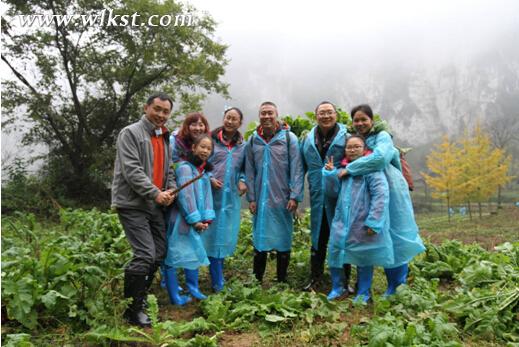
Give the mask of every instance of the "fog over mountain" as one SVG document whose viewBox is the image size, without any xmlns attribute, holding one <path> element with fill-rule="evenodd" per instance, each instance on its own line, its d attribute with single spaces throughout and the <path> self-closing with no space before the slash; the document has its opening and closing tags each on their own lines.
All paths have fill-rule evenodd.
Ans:
<svg viewBox="0 0 519 347">
<path fill-rule="evenodd" d="M 217 21 L 216 40 L 229 45 L 227 53 L 229 61 L 224 79 L 229 85 L 230 100 L 215 94 L 208 96 L 203 108 L 213 127 L 220 126 L 223 109 L 230 105 L 240 107 L 245 113 L 245 124 L 257 118 L 258 105 L 267 99 L 278 104 L 281 114 L 297 115 L 314 109 L 320 101 L 329 100 L 347 111 L 357 104 L 368 103 L 389 122 L 398 143 L 415 147 L 438 141 L 442 134 L 461 134 L 466 126 L 478 119 L 489 122 L 513 122 L 519 120 L 519 0 L 441 0 L 428 2 L 411 0 L 321 1 L 313 2 L 266 0 L 256 2 L 225 0 L 190 0 L 199 12 L 206 12 Z M 21 131 L 1 136 L 3 161 L 22 152 L 16 145 L 22 136 Z M 27 149 L 31 155 L 45 153 L 44 148 Z"/>
<path fill-rule="evenodd" d="M 437 139 L 443 134 L 457 134 L 477 119 L 483 120 L 519 118 L 519 2 L 509 1 L 441 1 L 429 4 L 404 1 L 355 3 L 326 1 L 311 5 L 278 5 L 268 1 L 263 5 L 238 4 L 227 1 L 215 4 L 201 0 L 192 2 L 198 8 L 208 10 L 219 23 L 217 33 L 222 41 L 230 45 L 228 52 L 230 60 L 225 79 L 230 85 L 231 101 L 218 96 L 209 96 L 204 108 L 213 126 L 218 125 L 225 105 L 241 106 L 246 116 L 246 122 L 257 119 L 257 107 L 263 100 L 276 101 L 282 114 L 300 114 L 312 110 L 321 100 L 330 100 L 346 110 L 360 103 L 368 103 L 390 123 L 396 137 L 402 141 L 418 145 Z"/>
</svg>

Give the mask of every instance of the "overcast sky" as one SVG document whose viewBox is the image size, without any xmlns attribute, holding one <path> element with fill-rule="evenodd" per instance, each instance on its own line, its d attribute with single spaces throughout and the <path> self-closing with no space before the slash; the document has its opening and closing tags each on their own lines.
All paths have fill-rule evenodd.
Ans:
<svg viewBox="0 0 519 347">
<path fill-rule="evenodd" d="M 405 67 L 425 67 L 432 68 L 449 64 L 463 64 L 482 52 L 508 45 L 519 45 L 518 33 L 519 21 L 519 1 L 513 0 L 483 1 L 418 1 L 414 0 L 370 1 L 290 1 L 270 0 L 250 2 L 246 1 L 228 1 L 190 0 L 198 10 L 207 11 L 218 23 L 216 35 L 220 41 L 230 46 L 227 55 L 230 60 L 225 78 L 230 85 L 231 101 L 215 96 L 209 97 L 204 108 L 213 124 L 219 123 L 220 114 L 226 104 L 241 107 L 245 111 L 247 119 L 254 119 L 260 102 L 267 99 L 277 102 L 282 113 L 296 114 L 309 110 L 309 105 L 315 105 L 324 99 L 341 98 L 336 95 L 329 95 L 331 90 L 324 85 L 338 83 L 348 83 L 348 74 L 357 79 L 359 75 Z M 303 98 L 299 94 L 303 91 L 307 92 Z"/>
<path fill-rule="evenodd" d="M 245 122 L 256 120 L 258 105 L 264 100 L 276 101 L 282 114 L 300 114 L 313 109 L 321 100 L 329 100 L 348 110 L 355 104 L 371 101 L 376 104 L 377 95 L 370 100 L 356 100 L 355 93 L 347 93 L 348 87 L 362 89 L 364 79 L 376 84 L 380 76 L 387 72 L 409 69 L 431 69 L 448 65 L 461 66 L 480 54 L 489 52 L 519 64 L 519 49 L 509 47 L 519 47 L 519 0 L 442 0 L 430 1 L 406 0 L 285 1 L 279 0 L 241 1 L 189 0 L 197 9 L 209 13 L 218 23 L 215 36 L 222 43 L 229 45 L 226 57 L 230 60 L 224 79 L 230 86 L 231 101 L 216 95 L 209 96 L 203 108 L 213 127 L 219 126 L 224 106 L 238 106 L 245 112 Z M 16 151 L 12 139 L 21 137 L 17 134 L 2 137 L 2 145 Z M 2 73 L 6 72 L 2 63 Z M 370 91 L 362 90 L 363 95 Z"/>
</svg>

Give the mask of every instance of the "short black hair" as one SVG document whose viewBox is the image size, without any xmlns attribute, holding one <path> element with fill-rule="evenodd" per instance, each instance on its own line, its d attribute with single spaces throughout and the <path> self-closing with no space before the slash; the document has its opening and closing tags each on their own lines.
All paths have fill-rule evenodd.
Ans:
<svg viewBox="0 0 519 347">
<path fill-rule="evenodd" d="M 163 92 L 155 92 L 149 96 L 146 102 L 147 105 L 151 105 L 153 103 L 154 99 L 158 98 L 163 101 L 169 101 L 172 110 L 173 106 L 173 101 L 171 97 L 167 94 Z"/>
<path fill-rule="evenodd" d="M 350 115 L 352 120 L 356 112 L 360 111 L 367 115 L 369 118 L 373 120 L 373 112 L 370 106 L 366 104 L 361 104 L 352 108 Z"/>
</svg>

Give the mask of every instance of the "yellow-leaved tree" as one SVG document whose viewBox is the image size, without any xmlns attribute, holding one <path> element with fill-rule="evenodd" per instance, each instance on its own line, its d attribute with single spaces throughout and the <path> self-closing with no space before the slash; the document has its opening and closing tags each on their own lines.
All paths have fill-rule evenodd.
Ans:
<svg viewBox="0 0 519 347">
<path fill-rule="evenodd" d="M 463 201 L 463 196 L 460 190 L 462 168 L 459 161 L 459 156 L 460 150 L 455 143 L 451 142 L 448 136 L 444 136 L 442 143 L 435 145 L 435 149 L 427 157 L 427 166 L 433 175 L 421 173 L 427 184 L 433 189 L 432 198 L 440 199 L 446 201 L 448 211 L 452 205 L 457 204 Z M 449 218 L 450 221 L 450 213 Z"/>
<path fill-rule="evenodd" d="M 511 157 L 506 155 L 503 150 L 493 146 L 489 135 L 484 132 L 478 122 L 475 127 L 472 134 L 466 132 L 460 141 L 461 147 L 462 176 L 463 180 L 462 188 L 466 194 L 465 201 L 468 207 L 470 216 L 472 215 L 471 206 L 472 202 L 477 203 L 480 218 L 482 213 L 482 203 L 489 200 L 493 194 L 497 191 L 499 186 L 507 183 L 513 178 L 507 174 L 511 163 Z"/>
<path fill-rule="evenodd" d="M 466 203 L 472 218 L 471 203 L 478 203 L 480 218 L 481 216 L 481 203 L 488 200 L 497 190 L 499 186 L 508 183 L 513 177 L 508 175 L 509 167 L 511 163 L 511 157 L 506 155 L 503 150 L 493 146 L 489 136 L 483 131 L 478 123 L 470 135 L 467 131 L 460 141 L 452 142 L 447 136 L 443 136 L 443 142 L 435 146 L 434 150 L 427 156 L 427 165 L 431 174 L 421 173 L 427 183 L 433 190 L 433 198 L 441 199 L 446 201 L 448 210 L 452 205 Z"/>
</svg>

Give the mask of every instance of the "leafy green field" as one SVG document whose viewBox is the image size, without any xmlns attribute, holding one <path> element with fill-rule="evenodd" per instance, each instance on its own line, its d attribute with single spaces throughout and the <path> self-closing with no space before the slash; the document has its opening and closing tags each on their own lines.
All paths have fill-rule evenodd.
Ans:
<svg viewBox="0 0 519 347">
<path fill-rule="evenodd" d="M 264 283 L 260 287 L 251 274 L 252 253 L 250 216 L 245 212 L 237 253 L 226 264 L 227 290 L 204 301 L 191 303 L 181 308 L 169 304 L 165 290 L 156 284 L 149 299 L 149 311 L 155 322 L 151 329 L 130 328 L 121 318 L 126 303 L 122 299 L 122 267 L 130 258 L 129 247 L 115 215 L 96 211 L 62 210 L 60 225 L 40 223 L 31 215 L 20 214 L 2 219 L 2 344 L 10 346 L 78 345 L 223 346 L 338 346 L 368 345 L 373 346 L 517 346 L 519 340 L 519 208 L 509 207 L 495 215 L 486 215 L 481 219 L 456 216 L 450 224 L 445 215 L 417 215 L 425 240 L 429 240 L 426 254 L 419 256 L 410 266 L 410 285 L 402 287 L 395 296 L 384 300 L 381 295 L 385 288 L 385 279 L 380 268 L 376 270 L 374 282 L 374 303 L 367 305 L 353 305 L 350 299 L 331 303 L 325 299 L 330 285 L 326 285 L 317 293 L 304 293 L 299 290 L 306 282 L 308 275 L 309 243 L 308 214 L 297 221 L 288 284 L 275 284 L 275 259 L 269 261 Z M 207 268 L 201 271 L 201 288 L 210 294 Z"/>
</svg>

